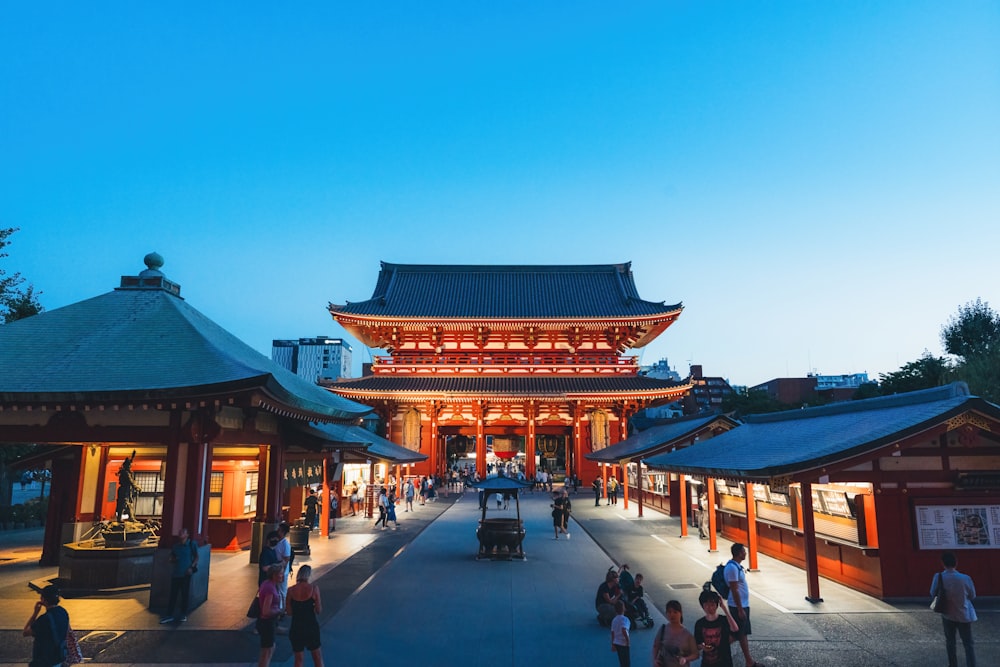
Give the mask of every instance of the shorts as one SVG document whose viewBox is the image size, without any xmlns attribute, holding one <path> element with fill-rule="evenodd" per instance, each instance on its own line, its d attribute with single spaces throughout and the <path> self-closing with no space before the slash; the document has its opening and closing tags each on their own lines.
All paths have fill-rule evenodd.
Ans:
<svg viewBox="0 0 1000 667">
<path fill-rule="evenodd" d="M 262 649 L 273 648 L 275 645 L 275 640 L 276 616 L 269 618 L 258 618 L 256 622 L 256 627 L 260 641 L 260 646 Z"/>
<path fill-rule="evenodd" d="M 738 626 L 738 631 L 734 633 L 736 637 L 748 636 L 752 634 L 750 618 L 750 607 L 745 607 L 744 609 L 746 616 L 745 620 L 741 620 L 736 607 L 732 606 L 728 606 L 729 612 L 732 617 L 736 622 Z"/>
<path fill-rule="evenodd" d="M 315 627 L 307 628 L 301 631 L 294 628 L 289 632 L 289 638 L 293 652 L 300 653 L 304 650 L 314 651 L 319 649 L 321 646 L 320 634 L 318 624 Z"/>
</svg>

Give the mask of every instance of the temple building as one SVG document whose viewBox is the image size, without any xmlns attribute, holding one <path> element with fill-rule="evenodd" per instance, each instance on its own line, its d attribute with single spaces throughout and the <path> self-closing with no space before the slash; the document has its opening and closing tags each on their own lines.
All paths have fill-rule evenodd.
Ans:
<svg viewBox="0 0 1000 667">
<path fill-rule="evenodd" d="M 150 252 L 139 275 L 124 276 L 113 291 L 0 327 L 0 446 L 23 442 L 51 445 L 38 452 L 36 464 L 53 472 L 41 563 L 58 566 L 61 588 L 94 592 L 149 584 L 151 609 L 165 606 L 170 580 L 170 538 L 186 527 L 199 550 L 199 569 L 192 581 L 192 605 L 206 600 L 212 549 L 248 549 L 255 560 L 262 536 L 279 522 L 299 519 L 307 487 L 320 489 L 324 498 L 344 493 L 340 482 L 348 468 L 365 469 L 369 477 L 388 476 L 391 467 L 422 461 L 423 455 L 395 446 L 360 426 L 370 407 L 338 397 L 272 362 L 195 309 L 181 295 L 181 287 L 162 273 L 163 258 Z M 329 503 L 321 504 L 320 536 L 329 536 Z"/>
<path fill-rule="evenodd" d="M 383 264 L 370 299 L 328 306 L 332 317 L 365 345 L 388 352 L 373 359 L 370 376 L 335 383 L 329 388 L 340 396 L 372 406 L 384 422 L 386 439 L 430 457 L 413 469 L 417 474 L 438 474 L 455 465 L 472 467 L 484 476 L 491 464 L 513 464 L 530 476 L 543 469 L 560 479 L 571 474 L 588 481 L 601 473 L 597 464 L 583 457 L 626 438 L 629 418 L 644 407 L 675 401 L 690 390 L 691 382 L 656 379 L 639 375 L 638 359 L 626 353 L 653 341 L 680 317 L 682 306 L 644 300 L 638 295 L 630 263 L 568 266 L 474 266 Z"/>
</svg>

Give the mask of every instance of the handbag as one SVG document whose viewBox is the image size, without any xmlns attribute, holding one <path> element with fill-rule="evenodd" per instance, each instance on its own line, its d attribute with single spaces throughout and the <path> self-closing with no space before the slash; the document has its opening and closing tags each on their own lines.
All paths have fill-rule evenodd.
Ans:
<svg viewBox="0 0 1000 667">
<path fill-rule="evenodd" d="M 259 618 L 261 613 L 260 598 L 256 596 L 252 601 L 250 605 L 246 614 L 247 618 Z"/>
<path fill-rule="evenodd" d="M 66 656 L 62 664 L 65 665 L 73 665 L 83 662 L 83 654 L 75 633 L 71 628 L 67 630 L 66 641 Z"/>
<path fill-rule="evenodd" d="M 944 613 L 946 610 L 946 601 L 945 590 L 943 586 L 943 580 L 939 572 L 936 576 L 937 585 L 935 588 L 935 594 L 930 605 L 931 612 L 939 613 Z"/>
</svg>

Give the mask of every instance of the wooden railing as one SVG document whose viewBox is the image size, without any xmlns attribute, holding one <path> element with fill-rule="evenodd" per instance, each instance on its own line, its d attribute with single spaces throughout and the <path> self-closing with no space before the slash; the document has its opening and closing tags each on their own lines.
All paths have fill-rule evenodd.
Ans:
<svg viewBox="0 0 1000 667">
<path fill-rule="evenodd" d="M 636 374 L 638 370 L 638 358 L 634 356 L 563 354 L 554 353 L 532 354 L 510 353 L 486 354 L 404 354 L 392 356 L 377 356 L 373 358 L 372 372 L 390 374 L 428 373 L 443 374 L 520 374 L 524 373 L 537 374 L 584 373 L 607 374 Z"/>
</svg>

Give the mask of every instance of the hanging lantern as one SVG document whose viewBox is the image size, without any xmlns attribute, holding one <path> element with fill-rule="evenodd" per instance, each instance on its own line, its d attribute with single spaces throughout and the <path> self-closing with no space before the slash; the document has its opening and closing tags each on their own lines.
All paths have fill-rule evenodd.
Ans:
<svg viewBox="0 0 1000 667">
<path fill-rule="evenodd" d="M 509 438 L 494 438 L 493 445 L 493 452 L 496 457 L 507 460 L 512 459 L 518 454 L 518 448 L 513 439 Z"/>
</svg>

